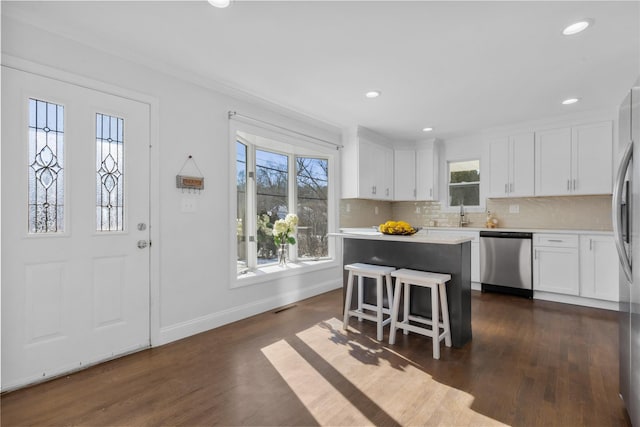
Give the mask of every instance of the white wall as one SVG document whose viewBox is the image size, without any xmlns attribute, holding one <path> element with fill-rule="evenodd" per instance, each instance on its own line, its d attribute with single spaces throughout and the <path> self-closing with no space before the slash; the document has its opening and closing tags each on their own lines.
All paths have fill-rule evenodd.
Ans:
<svg viewBox="0 0 640 427">
<path fill-rule="evenodd" d="M 250 101 L 223 94 L 201 84 L 205 79 L 197 84 L 124 60 L 78 42 L 59 37 L 3 17 L 2 28 L 3 64 L 42 70 L 39 66 L 31 67 L 32 62 L 147 95 L 156 100 L 152 115 L 152 140 L 155 131 L 156 138 L 152 143 L 152 236 L 152 314 L 152 344 L 158 345 L 196 333 L 341 286 L 342 275 L 339 263 L 334 263 L 325 269 L 244 287 L 230 289 L 230 263 L 235 263 L 235 257 L 228 245 L 231 219 L 228 203 L 231 173 L 228 111 L 232 110 L 340 143 L 340 130 L 316 122 L 303 120 L 292 113 L 283 115 L 281 109 L 258 100 Z M 205 177 L 206 189 L 199 195 L 192 195 L 198 205 L 196 213 L 181 213 L 181 201 L 185 194 L 175 188 L 175 178 L 188 155 L 192 155 Z"/>
</svg>

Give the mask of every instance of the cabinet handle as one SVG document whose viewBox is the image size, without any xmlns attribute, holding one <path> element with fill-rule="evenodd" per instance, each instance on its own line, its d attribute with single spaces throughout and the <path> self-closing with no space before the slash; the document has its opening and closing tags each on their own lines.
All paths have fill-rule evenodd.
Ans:
<svg viewBox="0 0 640 427">
<path fill-rule="evenodd" d="M 548 239 L 549 242 L 556 242 L 561 243 L 564 241 L 560 239 Z"/>
<path fill-rule="evenodd" d="M 573 190 L 576 190 L 577 184 L 577 180 L 575 179 L 573 179 Z"/>
<path fill-rule="evenodd" d="M 589 239 L 590 245 L 589 250 L 592 251 L 593 249 L 593 241 L 591 238 Z"/>
<path fill-rule="evenodd" d="M 509 184 L 510 192 L 510 193 L 514 191 L 513 189 L 514 185 L 515 184 L 511 183 Z"/>
<path fill-rule="evenodd" d="M 386 193 L 385 191 L 386 196 L 389 196 L 389 188 L 386 188 Z"/>
<path fill-rule="evenodd" d="M 509 184 L 505 183 L 505 189 L 504 191 L 506 195 L 508 192 L 508 185 Z"/>
<path fill-rule="evenodd" d="M 372 194 L 376 195 L 374 194 L 376 194 L 376 187 L 374 186 L 372 186 Z"/>
<path fill-rule="evenodd" d="M 534 259 L 538 260 L 536 259 L 538 259 L 538 251 L 536 250 L 534 250 Z"/>
<path fill-rule="evenodd" d="M 570 188 L 571 183 L 571 180 L 567 180 L 567 191 L 570 191 L 571 187 Z"/>
<path fill-rule="evenodd" d="M 433 196 L 433 188 L 430 188 L 430 198 L 434 197 Z"/>
<path fill-rule="evenodd" d="M 417 196 L 417 191 L 414 187 L 413 193 L 413 197 L 416 198 Z"/>
</svg>

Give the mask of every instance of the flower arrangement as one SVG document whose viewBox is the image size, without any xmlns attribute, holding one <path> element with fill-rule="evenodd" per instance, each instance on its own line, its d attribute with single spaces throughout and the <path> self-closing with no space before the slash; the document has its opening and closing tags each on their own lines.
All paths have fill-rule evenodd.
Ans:
<svg viewBox="0 0 640 427">
<path fill-rule="evenodd" d="M 287 214 L 284 219 L 279 219 L 274 223 L 272 233 L 276 246 L 279 246 L 279 264 L 282 265 L 286 264 L 286 244 L 295 244 L 296 240 L 292 235 L 295 231 L 298 224 L 298 216 L 294 214 Z"/>
<path fill-rule="evenodd" d="M 285 219 L 276 220 L 273 226 L 273 232 L 274 243 L 279 246 L 286 243 L 295 244 L 296 242 L 295 238 L 289 234 L 294 233 L 296 228 L 298 224 L 298 219 L 297 215 L 293 214 L 287 214 Z"/>
</svg>

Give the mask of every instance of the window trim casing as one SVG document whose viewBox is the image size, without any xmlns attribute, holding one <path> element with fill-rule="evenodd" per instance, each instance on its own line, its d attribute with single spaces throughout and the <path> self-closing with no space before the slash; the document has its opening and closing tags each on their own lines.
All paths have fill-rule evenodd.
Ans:
<svg viewBox="0 0 640 427">
<path fill-rule="evenodd" d="M 338 222 L 338 209 L 339 203 L 337 199 L 340 159 L 339 151 L 332 147 L 322 145 L 310 139 L 295 135 L 289 135 L 281 130 L 273 131 L 264 127 L 251 124 L 239 119 L 229 119 L 229 169 L 226 173 L 230 180 L 228 198 L 229 202 L 228 241 L 230 252 L 229 268 L 230 276 L 229 286 L 231 289 L 275 280 L 284 277 L 299 275 L 314 271 L 334 268 L 339 265 L 338 261 L 341 257 L 341 247 L 336 243 L 336 239 L 328 239 L 328 258 L 319 260 L 291 260 L 287 268 L 283 269 L 272 263 L 249 272 L 246 277 L 237 274 L 237 266 L 235 260 L 237 252 L 236 221 L 237 216 L 236 183 L 236 135 L 238 131 L 273 140 L 294 149 L 284 154 L 296 156 L 315 156 L 329 159 L 328 172 L 329 184 L 327 200 L 328 204 L 328 233 L 336 233 Z M 295 162 L 289 162 L 289 172 L 294 178 L 289 180 L 289 185 L 295 188 Z M 251 190 L 248 179 L 247 186 L 247 194 L 251 191 L 255 192 L 255 184 L 251 182 Z M 247 229 L 247 236 L 251 232 L 255 233 L 255 227 L 252 223 L 251 230 Z M 269 150 L 283 152 L 277 148 L 262 147 Z M 290 205 L 296 206 L 296 201 L 289 200 Z M 269 271 L 277 267 L 279 271 Z M 249 213 L 249 200 L 246 207 Z"/>
</svg>

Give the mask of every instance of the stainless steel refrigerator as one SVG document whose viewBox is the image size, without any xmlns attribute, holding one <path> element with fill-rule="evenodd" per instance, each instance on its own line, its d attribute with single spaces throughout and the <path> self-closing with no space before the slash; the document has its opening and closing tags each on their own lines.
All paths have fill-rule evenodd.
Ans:
<svg viewBox="0 0 640 427">
<path fill-rule="evenodd" d="M 620 107 L 619 114 L 619 150 L 622 154 L 614 186 L 612 211 L 614 234 L 620 260 L 619 286 L 620 294 L 619 333 L 620 361 L 620 393 L 623 399 L 633 426 L 640 427 L 640 238 L 639 234 L 640 230 L 640 76 Z M 633 167 L 634 159 L 637 166 Z"/>
</svg>

